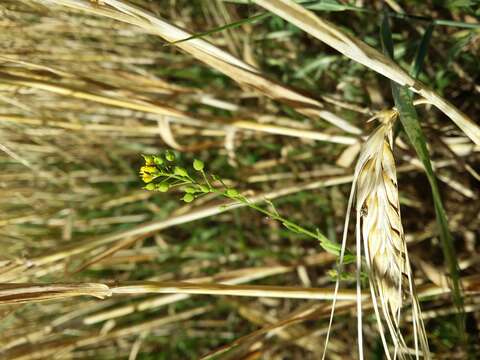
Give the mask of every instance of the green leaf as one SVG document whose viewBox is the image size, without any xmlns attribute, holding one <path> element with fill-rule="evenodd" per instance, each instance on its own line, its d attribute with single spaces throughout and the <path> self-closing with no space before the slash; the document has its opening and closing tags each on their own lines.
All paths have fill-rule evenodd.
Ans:
<svg viewBox="0 0 480 360">
<path fill-rule="evenodd" d="M 296 224 L 293 223 L 287 220 L 284 220 L 282 223 L 282 225 L 286 227 L 289 230 L 295 233 L 303 233 L 302 228 Z"/>
<path fill-rule="evenodd" d="M 474 1 L 472 0 L 450 0 L 449 2 L 448 0 L 447 6 L 450 8 L 462 7 L 466 7 L 474 5 Z"/>
<path fill-rule="evenodd" d="M 401 13 L 385 10 L 382 12 L 390 18 L 396 18 L 411 22 L 418 22 L 422 23 L 427 22 L 442 26 L 457 27 L 471 29 L 480 29 L 480 23 L 465 22 L 443 19 L 435 19 L 431 17 L 421 16 L 413 14 Z M 344 5 L 335 0 L 310 1 L 308 0 L 296 0 L 301 4 L 308 9 L 316 11 L 350 11 L 366 13 L 377 18 L 379 12 L 373 9 L 365 7 L 361 7 L 350 5 Z M 471 6 L 471 1 L 479 1 L 477 0 L 456 0 L 453 7 L 462 7 Z"/>
<path fill-rule="evenodd" d="M 381 43 L 384 50 L 387 55 L 393 59 L 394 57 L 394 47 L 390 29 L 389 20 L 389 19 L 388 15 L 384 13 L 383 17 L 382 18 L 382 22 L 380 27 L 381 37 Z"/>
<path fill-rule="evenodd" d="M 351 10 L 351 6 L 345 5 L 342 4 L 335 0 L 320 0 L 311 5 L 306 6 L 311 10 L 330 11 L 340 11 Z"/>
<path fill-rule="evenodd" d="M 430 41 L 434 28 L 434 24 L 430 24 L 425 31 L 422 37 L 422 39 L 416 53 L 415 59 L 414 59 L 410 73 L 416 79 L 419 75 L 421 71 Z"/>
<path fill-rule="evenodd" d="M 453 238 L 448 228 L 448 222 L 441 198 L 436 178 L 431 163 L 426 144 L 426 139 L 420 126 L 415 108 L 413 104 L 411 95 L 408 89 L 392 83 L 392 91 L 396 106 L 400 114 L 400 119 L 404 129 L 419 158 L 422 162 L 431 188 L 437 222 L 439 229 L 443 252 L 449 269 L 454 302 L 460 314 L 463 314 L 463 301 L 458 263 L 453 242 Z"/>
<path fill-rule="evenodd" d="M 459 267 L 453 243 L 453 238 L 448 227 L 448 222 L 441 198 L 435 174 L 431 162 L 427 146 L 426 139 L 420 126 L 417 113 L 412 100 L 412 93 L 408 88 L 400 86 L 391 81 L 392 91 L 396 107 L 400 115 L 401 123 L 410 141 L 423 165 L 431 188 L 435 212 L 440 235 L 443 253 L 449 269 L 453 299 L 458 311 L 458 322 L 459 330 L 464 334 L 464 309 L 462 291 L 460 281 Z M 382 40 L 382 44 L 387 44 L 392 43 L 390 30 L 388 26 L 388 22 L 383 22 L 381 32 Z M 384 52 L 393 58 L 393 52 L 384 47 Z"/>
<path fill-rule="evenodd" d="M 324 240 L 324 239 L 320 241 L 320 243 L 321 247 L 328 252 L 337 256 L 339 256 L 341 251 L 341 245 L 337 243 L 333 242 L 329 240 Z"/>
</svg>

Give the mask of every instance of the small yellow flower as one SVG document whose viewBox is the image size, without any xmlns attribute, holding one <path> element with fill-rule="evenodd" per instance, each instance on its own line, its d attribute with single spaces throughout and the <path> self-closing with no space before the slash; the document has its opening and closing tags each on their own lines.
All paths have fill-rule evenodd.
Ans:
<svg viewBox="0 0 480 360">
<path fill-rule="evenodd" d="M 155 165 L 154 158 L 154 156 L 150 155 L 142 155 L 145 161 L 145 165 Z"/>
<path fill-rule="evenodd" d="M 140 168 L 140 173 L 143 174 L 143 173 L 152 174 L 156 172 L 157 170 L 155 166 L 153 166 L 145 165 Z"/>
<path fill-rule="evenodd" d="M 141 173 L 141 177 L 143 181 L 143 182 L 147 183 L 151 182 L 154 178 L 152 175 L 145 173 Z"/>
</svg>

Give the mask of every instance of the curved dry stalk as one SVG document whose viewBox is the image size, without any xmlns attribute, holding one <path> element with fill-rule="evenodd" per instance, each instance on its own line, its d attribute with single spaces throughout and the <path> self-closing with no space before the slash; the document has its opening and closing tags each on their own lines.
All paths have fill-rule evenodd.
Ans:
<svg viewBox="0 0 480 360">
<path fill-rule="evenodd" d="M 186 281 L 174 282 L 139 281 L 134 282 L 96 283 L 0 283 L 0 305 L 19 303 L 35 302 L 58 299 L 63 299 L 80 296 L 90 296 L 102 299 L 120 294 L 129 294 L 133 295 L 144 294 L 192 294 L 259 297 L 265 297 L 293 299 L 339 300 L 346 301 L 358 300 L 355 291 L 346 289 L 336 292 L 331 288 L 296 287 L 261 285 L 232 285 L 235 283 L 255 279 L 250 276 L 244 279 L 240 278 L 220 283 L 210 283 Z M 449 293 L 450 289 L 446 286 L 440 286 L 433 284 L 426 284 L 420 287 L 419 296 L 428 297 Z M 480 282 L 480 276 L 474 275 L 460 279 L 466 288 L 477 289 Z M 279 269 L 269 273 L 281 273 L 284 269 Z M 363 298 L 368 299 L 368 295 L 362 295 Z M 415 311 L 412 320 L 415 322 Z M 372 301 L 374 307 L 376 302 Z"/>
<path fill-rule="evenodd" d="M 420 81 L 416 80 L 392 60 L 388 58 L 377 50 L 355 37 L 348 34 L 332 23 L 318 17 L 312 12 L 290 0 L 254 0 L 257 4 L 290 22 L 338 51 L 353 60 L 364 65 L 403 86 L 407 86 L 413 91 L 421 95 L 446 115 L 476 144 L 480 144 L 480 127 L 465 114 L 448 101 Z"/>
</svg>

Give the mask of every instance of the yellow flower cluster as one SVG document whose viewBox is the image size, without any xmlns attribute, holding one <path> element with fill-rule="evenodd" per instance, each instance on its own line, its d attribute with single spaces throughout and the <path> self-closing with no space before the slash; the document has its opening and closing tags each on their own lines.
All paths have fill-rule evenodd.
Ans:
<svg viewBox="0 0 480 360">
<path fill-rule="evenodd" d="M 140 168 L 140 175 L 142 179 L 145 183 L 149 183 L 150 182 L 156 177 L 156 173 L 158 172 L 157 168 L 154 166 L 149 165 L 145 165 Z"/>
</svg>

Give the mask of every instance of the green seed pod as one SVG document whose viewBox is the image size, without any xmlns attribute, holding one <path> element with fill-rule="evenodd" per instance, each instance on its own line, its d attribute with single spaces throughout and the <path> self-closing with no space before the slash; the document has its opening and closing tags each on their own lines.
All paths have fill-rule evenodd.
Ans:
<svg viewBox="0 0 480 360">
<path fill-rule="evenodd" d="M 163 165 L 164 161 L 160 156 L 154 156 L 153 158 L 153 162 L 157 165 Z"/>
<path fill-rule="evenodd" d="M 232 197 L 238 196 L 239 194 L 237 190 L 232 188 L 226 190 L 226 195 Z"/>
<path fill-rule="evenodd" d="M 198 190 L 194 187 L 187 187 L 186 189 L 185 187 L 185 192 L 189 194 L 193 194 L 197 192 Z"/>
<path fill-rule="evenodd" d="M 147 190 L 151 191 L 155 190 L 156 186 L 156 185 L 152 183 L 148 183 L 144 188 Z"/>
<path fill-rule="evenodd" d="M 193 168 L 197 171 L 202 171 L 204 168 L 204 162 L 198 159 L 195 159 L 193 163 Z"/>
<path fill-rule="evenodd" d="M 207 193 L 210 192 L 210 188 L 209 190 L 208 186 L 204 185 L 200 185 L 200 189 L 203 193 Z"/>
<path fill-rule="evenodd" d="M 183 168 L 178 166 L 176 166 L 174 170 L 174 174 L 182 177 L 187 177 L 188 175 L 187 171 Z"/>
<path fill-rule="evenodd" d="M 170 186 L 169 185 L 168 183 L 164 182 L 163 182 L 157 185 L 157 187 L 158 191 L 162 192 L 166 192 L 168 191 Z"/>
<path fill-rule="evenodd" d="M 174 156 L 173 152 L 169 151 L 167 151 L 165 155 L 165 158 L 169 161 L 171 162 L 175 160 L 175 154 Z"/>
<path fill-rule="evenodd" d="M 187 193 L 184 195 L 182 200 L 187 203 L 189 203 L 193 201 L 194 200 L 194 196 L 191 194 Z"/>
</svg>

